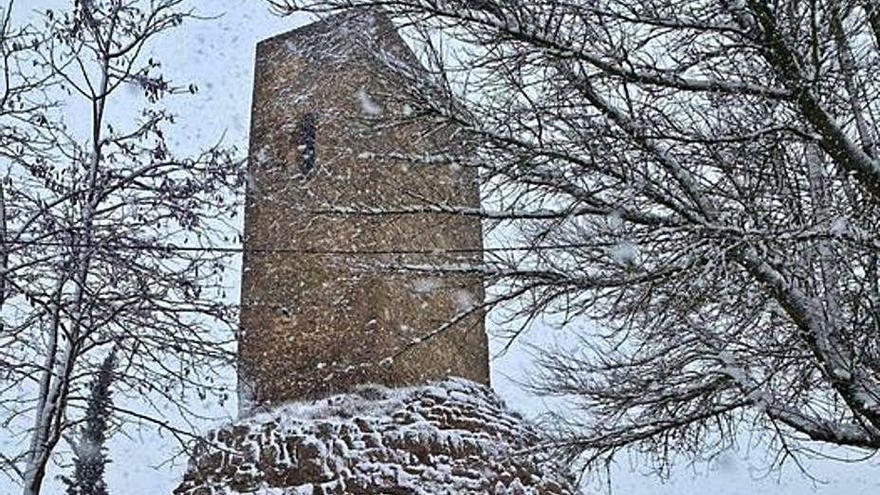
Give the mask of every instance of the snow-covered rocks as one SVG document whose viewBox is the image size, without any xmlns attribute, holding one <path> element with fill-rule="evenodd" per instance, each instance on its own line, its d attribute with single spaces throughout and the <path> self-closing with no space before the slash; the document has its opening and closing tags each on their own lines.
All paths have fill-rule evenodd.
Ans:
<svg viewBox="0 0 880 495">
<path fill-rule="evenodd" d="M 216 495 L 255 494 L 275 495 L 388 494 L 434 495 L 439 494 L 538 495 L 575 494 L 564 468 L 542 453 L 530 451 L 538 437 L 528 423 L 512 412 L 487 388 L 462 379 L 450 379 L 433 385 L 400 389 L 364 388 L 353 394 L 342 395 L 310 403 L 293 403 L 211 432 L 205 445 L 198 449 L 176 495 Z"/>
</svg>

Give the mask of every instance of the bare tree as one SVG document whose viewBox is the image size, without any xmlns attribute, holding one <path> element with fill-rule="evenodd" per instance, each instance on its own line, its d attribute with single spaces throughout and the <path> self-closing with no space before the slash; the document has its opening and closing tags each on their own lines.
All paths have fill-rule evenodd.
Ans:
<svg viewBox="0 0 880 495">
<path fill-rule="evenodd" d="M 550 314 L 580 340 L 579 350 L 544 353 L 537 390 L 570 398 L 582 415 L 556 417 L 560 429 L 555 445 L 582 462 L 609 459 L 622 448 L 639 449 L 664 465 L 673 453 L 720 452 L 744 427 L 767 433 L 779 448 L 779 462 L 815 441 L 875 452 L 880 446 L 880 250 L 880 150 L 877 146 L 880 87 L 880 13 L 875 2 L 854 0 L 700 1 L 631 0 L 330 0 L 319 2 L 270 1 L 282 14 L 302 10 L 322 14 L 342 9 L 381 8 L 406 27 L 429 68 L 396 94 L 411 110 L 397 119 L 419 118 L 464 128 L 477 152 L 474 156 L 379 156 L 431 165 L 454 162 L 481 168 L 487 207 L 476 209 L 415 201 L 388 212 L 352 205 L 357 214 L 411 214 L 425 211 L 484 216 L 488 225 L 505 223 L 517 233 L 487 252 L 484 267 L 436 267 L 484 272 L 519 323 Z"/>
<path fill-rule="evenodd" d="M 84 415 L 88 377 L 111 347 L 116 349 L 115 389 L 119 397 L 141 397 L 144 407 L 135 410 L 116 405 L 112 414 L 124 421 L 146 423 L 167 429 L 182 439 L 187 431 L 175 429 L 160 408 L 163 404 L 175 407 L 185 418 L 191 412 L 183 398 L 187 391 L 224 398 L 227 392 L 216 379 L 222 366 L 231 364 L 233 308 L 224 303 L 222 278 L 229 254 L 214 249 L 231 230 L 227 222 L 239 210 L 234 195 L 241 184 L 240 165 L 234 151 L 214 144 L 193 157 L 179 155 L 167 142 L 175 117 L 162 107 L 163 97 L 194 92 L 195 86 L 177 87 L 162 76 L 159 62 L 145 57 L 151 40 L 192 17 L 183 0 L 81 0 L 65 10 L 46 12 L 43 25 L 12 32 L 7 8 L 2 41 L 7 81 L 2 118 L 4 175 L 1 201 L 3 274 L 0 304 L 0 402 L 7 424 L 29 417 L 28 444 L 20 455 L 4 454 L 5 468 L 17 474 L 27 494 L 38 494 L 60 438 Z M 140 94 L 141 108 L 132 108 L 133 94 Z"/>
<path fill-rule="evenodd" d="M 18 294 L 12 287 L 15 272 L 23 269 L 12 252 L 12 241 L 20 214 L 16 199 L 13 163 L 32 164 L 52 145 L 43 139 L 41 130 L 50 127 L 46 116 L 55 106 L 46 94 L 54 85 L 54 79 L 32 63 L 46 38 L 45 33 L 31 25 L 15 26 L 12 21 L 14 2 L 10 1 L 2 7 L 0 33 L 0 62 L 2 66 L 2 97 L 0 101 L 0 159 L 4 163 L 0 180 L 0 335 L 5 343 L 10 332 L 16 332 L 18 324 L 11 326 L 9 314 Z M 3 398 L 0 404 L 6 417 L 10 418 L 21 412 L 21 408 L 11 408 L 7 398 L 17 390 L 21 375 L 18 366 L 23 357 L 4 347 L 0 352 L 0 375 Z M 0 469 L 11 476 L 21 476 L 20 465 L 24 456 L 4 452 L 0 454 Z"/>
</svg>

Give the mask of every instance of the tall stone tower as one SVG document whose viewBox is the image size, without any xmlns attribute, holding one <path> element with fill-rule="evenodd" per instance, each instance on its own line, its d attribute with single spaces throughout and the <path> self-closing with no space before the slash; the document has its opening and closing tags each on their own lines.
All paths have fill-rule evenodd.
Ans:
<svg viewBox="0 0 880 495">
<path fill-rule="evenodd" d="M 358 12 L 338 15 L 259 43 L 257 50 L 251 136 L 251 156 L 245 218 L 245 247 L 239 351 L 239 384 L 243 414 L 291 400 L 312 399 L 371 383 L 395 386 L 414 385 L 454 375 L 485 384 L 489 381 L 487 346 L 482 311 L 476 311 L 432 338 L 420 340 L 483 302 L 483 288 L 478 276 L 401 270 L 400 266 L 432 266 L 475 262 L 481 260 L 482 237 L 479 219 L 458 214 L 400 214 L 401 205 L 437 204 L 475 207 L 480 204 L 476 173 L 472 169 L 436 164 L 417 165 L 393 160 L 392 155 L 409 154 L 425 155 L 456 148 L 456 132 L 430 132 L 423 121 L 387 127 L 385 117 L 405 114 L 407 109 L 390 97 L 404 82 L 379 59 L 418 67 L 418 62 L 390 23 L 382 14 Z M 350 214 L 340 210 L 362 211 L 366 208 L 399 212 L 380 215 Z"/>
</svg>

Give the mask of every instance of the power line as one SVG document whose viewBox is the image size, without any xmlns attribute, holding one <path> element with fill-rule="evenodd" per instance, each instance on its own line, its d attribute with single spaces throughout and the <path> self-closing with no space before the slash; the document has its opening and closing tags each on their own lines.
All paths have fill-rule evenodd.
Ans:
<svg viewBox="0 0 880 495">
<path fill-rule="evenodd" d="M 86 249 L 96 247 L 103 249 L 122 251 L 190 252 L 197 252 L 225 254 L 288 254 L 356 256 L 411 255 L 472 254 L 484 253 L 545 251 L 571 249 L 596 246 L 596 244 L 580 243 L 526 246 L 437 249 L 387 249 L 365 250 L 351 250 L 287 248 L 252 248 L 229 246 L 208 247 L 200 246 L 183 246 L 172 244 L 99 244 L 71 243 L 40 241 L 8 241 L 4 244 L 26 247 L 66 248 Z"/>
</svg>

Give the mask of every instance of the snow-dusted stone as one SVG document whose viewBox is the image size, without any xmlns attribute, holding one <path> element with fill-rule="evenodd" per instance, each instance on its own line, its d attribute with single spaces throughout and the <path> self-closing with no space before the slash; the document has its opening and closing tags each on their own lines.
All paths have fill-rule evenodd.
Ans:
<svg viewBox="0 0 880 495">
<path fill-rule="evenodd" d="M 566 470 L 543 453 L 531 451 L 538 439 L 534 430 L 487 388 L 462 379 L 451 379 L 431 385 L 403 389 L 363 388 L 357 392 L 309 403 L 292 403 L 209 433 L 206 444 L 195 454 L 182 484 L 173 492 L 177 495 L 220 495 L 249 494 L 294 495 L 364 494 L 415 495 L 457 494 L 522 495 L 576 494 Z"/>
</svg>

